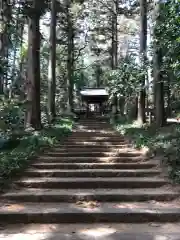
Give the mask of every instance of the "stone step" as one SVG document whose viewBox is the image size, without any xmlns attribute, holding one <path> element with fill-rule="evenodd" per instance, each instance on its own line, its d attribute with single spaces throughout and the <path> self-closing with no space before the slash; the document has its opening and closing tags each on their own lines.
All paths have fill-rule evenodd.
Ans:
<svg viewBox="0 0 180 240">
<path fill-rule="evenodd" d="M 95 223 L 93 222 L 100 223 L 106 222 L 113 223 L 135 223 L 158 222 L 178 222 L 180 218 L 180 207 L 172 203 L 153 202 L 145 203 L 134 202 L 108 203 L 79 202 L 77 203 L 20 203 L 2 203 L 0 209 L 0 222 L 4 224 L 7 223 L 25 223 L 23 224 L 32 223 Z"/>
<path fill-rule="evenodd" d="M 96 229 L 95 234 L 93 230 L 92 229 L 92 234 L 90 230 L 89 235 L 87 230 L 87 234 L 72 232 L 67 233 L 55 232 L 50 231 L 45 233 L 39 233 L 38 231 L 32 235 L 31 233 L 22 233 L 10 235 L 6 234 L 4 237 L 3 234 L 0 234 L 0 240 L 7 240 L 22 239 L 31 240 L 33 235 L 33 239 L 42 240 L 46 240 L 45 236 L 50 236 L 50 240 L 83 240 L 81 239 L 90 240 L 107 240 L 111 239 L 116 240 L 130 240 L 135 239 L 142 240 L 146 239 L 147 240 L 155 240 L 157 235 L 160 240 L 179 240 L 179 235 L 180 233 L 169 233 L 157 234 L 156 232 L 148 233 L 124 233 L 120 232 L 110 233 L 108 235 L 108 231 L 104 233 L 103 234 L 102 230 L 97 231 Z M 97 236 L 96 239 L 95 237 L 90 235 L 97 235 Z"/>
<path fill-rule="evenodd" d="M 78 128 L 79 127 L 75 128 L 72 130 L 72 134 L 77 133 L 79 135 L 92 135 L 93 133 L 99 135 L 97 134 L 104 135 L 108 134 L 116 136 L 121 136 L 120 133 L 118 133 L 114 131 L 111 130 L 113 129 L 108 128 L 100 127 L 102 128 L 86 127 L 80 127 Z"/>
<path fill-rule="evenodd" d="M 12 191 L 1 196 L 2 201 L 4 199 L 23 202 L 63 202 L 70 202 L 74 203 L 78 201 L 87 201 L 110 202 L 123 202 L 127 201 L 129 202 L 155 201 L 171 201 L 178 197 L 179 193 L 167 190 L 159 189 L 119 189 L 104 189 L 75 189 L 77 190 L 71 189 L 60 189 L 62 190 L 56 189 L 57 190 L 49 189 L 44 189 L 31 188 L 27 189 L 22 189 L 19 191 Z"/>
<path fill-rule="evenodd" d="M 73 152 L 106 152 L 106 154 L 111 153 L 121 153 L 126 155 L 129 154 L 141 154 L 141 151 L 129 147 L 129 148 L 124 146 L 120 148 L 112 146 L 93 146 L 83 146 L 82 144 L 81 148 L 79 145 L 78 148 L 75 144 L 73 147 L 62 145 L 60 146 L 62 147 L 55 147 L 50 149 L 48 148 L 44 149 L 44 152 L 51 152 L 55 153 L 67 151 L 67 150 L 69 151 L 71 150 Z"/>
<path fill-rule="evenodd" d="M 38 158 L 39 161 L 43 163 L 43 162 L 58 163 L 74 163 L 79 162 L 83 163 L 90 162 L 88 163 L 101 162 L 107 163 L 110 162 L 119 162 L 123 163 L 130 162 L 140 162 L 145 160 L 141 157 L 113 157 L 115 156 L 109 157 L 103 157 L 91 156 L 90 152 L 88 156 L 80 157 L 79 158 L 78 153 L 76 157 L 76 153 L 74 157 L 69 154 L 69 155 L 62 156 L 57 154 L 58 155 L 51 156 L 43 155 Z M 85 155 L 87 155 L 86 153 Z"/>
<path fill-rule="evenodd" d="M 126 158 L 135 157 L 140 157 L 142 156 L 140 152 L 112 152 L 114 151 L 106 152 L 83 152 L 85 151 L 77 152 L 73 152 L 69 151 L 63 152 L 51 152 L 49 151 L 40 156 L 42 158 L 46 156 L 47 157 L 80 157 L 92 157 L 90 158 L 97 157 L 95 158 L 102 157 L 124 157 L 122 158 L 128 157 Z"/>
<path fill-rule="evenodd" d="M 88 163 L 90 162 L 84 163 L 79 162 L 73 163 L 52 163 L 38 162 L 31 165 L 32 167 L 42 169 L 85 169 L 89 168 L 94 169 L 103 169 L 101 168 L 108 169 L 146 169 L 153 168 L 157 167 L 157 163 L 152 161 L 146 161 L 148 162 L 130 163 Z"/>
<path fill-rule="evenodd" d="M 77 130 L 73 130 L 73 131 L 70 136 L 75 136 L 75 138 L 78 134 L 78 138 L 79 137 L 83 136 L 82 137 L 86 136 L 95 137 L 93 136 L 100 137 L 118 137 L 122 139 L 122 140 L 124 139 L 119 133 L 107 130 L 103 130 L 101 129 L 97 131 L 85 130 L 86 131 Z"/>
<path fill-rule="evenodd" d="M 144 188 L 161 187 L 168 183 L 167 182 L 166 180 L 162 178 L 153 177 L 140 178 L 132 177 L 120 178 L 122 177 L 112 178 L 102 178 L 98 177 L 88 178 L 76 178 L 72 177 L 66 178 L 53 178 L 49 177 L 35 178 L 27 178 L 27 177 L 21 179 L 17 181 L 15 181 L 15 184 L 20 187 L 42 188 L 52 188 L 56 189 L 65 188 Z"/>
<path fill-rule="evenodd" d="M 0 237 L 1 240 L 32 240 L 32 236 L 34 240 L 179 240 L 180 232 L 180 223 L 141 223 L 137 224 L 133 223 L 101 223 L 81 224 L 83 223 L 75 224 L 34 224 L 14 224 L 13 225 L 9 224 L 1 228 Z"/>
<path fill-rule="evenodd" d="M 63 143 L 63 146 L 67 147 L 70 146 L 74 146 L 74 147 L 78 146 L 82 146 L 82 147 L 86 146 L 87 147 L 92 146 L 96 146 L 100 147 L 98 146 L 110 147 L 114 147 L 119 146 L 125 148 L 123 147 L 128 147 L 128 146 L 132 147 L 132 144 L 131 144 L 127 142 L 122 142 L 120 143 L 119 141 L 117 142 L 101 141 L 103 142 L 89 141 L 88 140 L 82 141 L 69 141 L 65 140 Z M 59 147 L 60 145 L 58 144 L 53 147 Z"/>
<path fill-rule="evenodd" d="M 156 176 L 160 174 L 161 173 L 160 170 L 156 170 L 151 169 L 145 170 L 132 170 L 134 169 L 128 170 L 106 169 L 84 169 L 73 171 L 75 170 L 66 169 L 68 170 L 50 169 L 39 170 L 37 169 L 27 169 L 29 170 L 25 171 L 25 176 L 30 177 L 79 177 L 105 177 L 147 177 Z"/>
<path fill-rule="evenodd" d="M 73 143 L 78 144 L 89 144 L 94 143 L 92 144 L 96 143 L 98 144 L 100 143 L 106 145 L 104 144 L 109 145 L 114 145 L 112 144 L 117 145 L 122 144 L 126 145 L 130 143 L 129 142 L 121 140 L 108 138 L 104 139 L 89 138 L 87 137 L 83 139 L 81 138 L 68 138 L 63 142 L 66 146 L 67 143 L 75 144 Z"/>
<path fill-rule="evenodd" d="M 77 125 L 83 125 L 87 126 L 91 125 L 100 126 L 102 125 L 113 127 L 110 125 L 111 124 L 106 121 L 99 121 L 93 120 L 95 121 L 79 121 Z"/>
<path fill-rule="evenodd" d="M 90 126 L 95 127 L 100 127 L 109 128 L 113 129 L 113 128 L 109 123 L 105 122 L 100 123 L 98 122 L 88 122 L 90 123 L 86 122 L 80 122 L 78 123 L 74 126 L 79 126 L 92 127 Z"/>
<path fill-rule="evenodd" d="M 75 134 L 73 135 L 68 135 L 70 136 L 66 139 L 68 140 L 72 139 L 72 140 L 76 139 L 81 140 L 87 140 L 85 139 L 92 140 L 96 140 L 96 141 L 100 140 L 107 141 L 109 138 L 112 142 L 113 141 L 125 142 L 126 140 L 123 138 L 119 136 L 114 136 L 110 134 L 104 134 L 101 136 L 98 135 L 100 134 L 95 135 L 97 134 L 93 134 L 89 135 L 91 134 L 81 135 Z"/>
<path fill-rule="evenodd" d="M 68 151 L 72 149 L 74 151 L 93 151 L 91 152 L 98 151 L 108 151 L 120 149 L 121 151 L 122 149 L 126 151 L 126 150 L 130 150 L 132 149 L 132 145 L 129 145 L 131 144 L 124 146 L 126 145 L 112 145 L 114 146 L 109 145 L 105 146 L 107 145 L 81 145 L 73 144 L 75 145 L 67 144 L 69 145 L 64 145 L 58 144 L 60 145 L 56 145 L 56 147 L 54 147 L 53 146 L 52 151 L 59 151 L 68 150 Z M 45 148 L 45 151 L 49 151 L 49 148 Z"/>
</svg>

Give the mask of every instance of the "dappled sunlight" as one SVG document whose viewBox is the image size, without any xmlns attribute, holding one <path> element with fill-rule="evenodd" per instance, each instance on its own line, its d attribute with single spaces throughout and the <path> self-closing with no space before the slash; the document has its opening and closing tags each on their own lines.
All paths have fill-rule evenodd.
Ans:
<svg viewBox="0 0 180 240">
<path fill-rule="evenodd" d="M 7 211 L 18 212 L 24 210 L 25 210 L 25 206 L 21 204 L 15 203 L 10 204 L 12 203 L 6 203 L 8 204 L 5 204 L 2 206 L 0 208 L 1 211 Z"/>
<path fill-rule="evenodd" d="M 34 225 L 19 227 L 16 231 L 14 230 L 12 234 L 0 233 L 0 239 L 5 240 L 31 240 L 33 237 L 33 240 L 96 240 L 155 240 L 179 240 L 179 231 L 174 234 L 170 232 L 169 234 L 168 224 L 164 226 L 166 226 L 166 230 L 159 224 L 155 227 L 149 227 L 150 229 L 148 231 L 147 225 L 143 225 L 131 224 L 127 224 L 127 226 L 123 226 L 123 224 L 119 224 L 119 226 L 116 224 L 107 225 L 105 224 L 86 224 L 88 225 L 78 224 L 73 225 L 71 224 L 62 225 L 51 224 L 43 225 Z"/>
<path fill-rule="evenodd" d="M 113 228 L 101 227 L 96 227 L 98 228 L 85 229 L 78 231 L 78 234 L 83 234 L 87 236 L 94 237 L 106 237 L 114 233 L 116 233 L 117 230 Z"/>
</svg>

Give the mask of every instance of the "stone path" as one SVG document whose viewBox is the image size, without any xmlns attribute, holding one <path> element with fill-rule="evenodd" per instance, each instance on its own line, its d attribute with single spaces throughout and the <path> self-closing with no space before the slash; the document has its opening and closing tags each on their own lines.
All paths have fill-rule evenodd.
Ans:
<svg viewBox="0 0 180 240">
<path fill-rule="evenodd" d="M 134 239 L 159 240 L 164 240 L 173 239 L 180 240 L 180 211 L 179 192 L 169 184 L 167 179 L 164 177 L 157 161 L 146 159 L 142 153 L 136 150 L 120 135 L 112 130 L 109 124 L 101 120 L 81 120 L 72 134 L 65 141 L 63 145 L 58 145 L 50 150 L 47 149 L 24 173 L 22 178 L 14 182 L 13 189 L 1 196 L 0 213 L 0 239 L 27 239 L 32 238 L 40 240 L 52 240 L 61 239 L 76 240 L 94 239 L 113 240 L 117 239 L 126 240 Z"/>
</svg>

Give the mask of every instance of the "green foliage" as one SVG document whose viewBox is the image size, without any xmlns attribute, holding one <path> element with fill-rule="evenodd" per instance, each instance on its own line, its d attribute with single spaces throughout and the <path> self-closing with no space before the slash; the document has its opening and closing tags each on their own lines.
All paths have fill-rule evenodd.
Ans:
<svg viewBox="0 0 180 240">
<path fill-rule="evenodd" d="M 136 122 L 119 121 L 116 125 L 116 129 L 124 135 L 130 137 L 133 141 L 134 144 L 136 148 L 148 147 L 150 151 L 150 156 L 155 156 L 153 155 L 160 156 L 163 160 L 164 164 L 168 166 L 169 174 L 170 177 L 176 182 L 180 183 L 180 158 L 179 160 L 180 152 L 179 146 L 180 144 L 180 125 L 178 124 L 174 124 L 158 129 L 153 126 L 148 126 L 150 125 L 145 124 L 141 126 Z"/>
<path fill-rule="evenodd" d="M 169 80 L 170 85 L 172 94 L 178 96 L 179 96 L 180 86 L 180 73 L 179 75 L 180 69 L 180 40 L 179 42 L 180 36 L 180 2 L 176 0 L 169 0 L 162 3 L 160 5 L 160 15 L 158 19 L 158 24 L 156 24 L 155 29 L 155 37 L 154 41 L 155 41 L 157 45 L 162 51 L 163 58 L 163 62 L 161 68 L 162 73 L 163 71 L 164 81 Z"/>
<path fill-rule="evenodd" d="M 0 102 L 0 117 L 1 115 L 0 122 L 0 133 L 9 134 L 7 135 L 11 134 L 12 135 L 14 131 L 23 127 L 23 123 L 24 115 L 25 104 L 16 99 L 10 100 L 4 98 L 4 99 L 2 98 Z"/>
<path fill-rule="evenodd" d="M 110 96 L 110 100 L 111 98 L 112 100 L 115 95 L 119 97 L 124 96 L 128 98 L 129 97 L 137 93 L 139 88 L 141 74 L 143 74 L 138 65 L 133 57 L 129 56 L 122 60 L 117 70 L 115 70 L 107 71 L 104 76 L 106 81 L 107 86 Z"/>
<path fill-rule="evenodd" d="M 18 146 L 16 146 L 13 150 L 11 145 L 7 148 L 1 149 L 0 156 L 0 177 L 2 180 L 10 178 L 13 174 L 16 174 L 23 169 L 27 165 L 30 160 L 31 159 L 29 158 L 34 156 L 45 147 L 49 146 L 50 147 L 52 146 L 63 139 L 63 137 L 70 133 L 72 126 L 72 121 L 68 119 L 58 119 L 55 123 L 54 125 L 45 128 L 41 131 L 37 132 L 39 131 L 27 132 L 26 134 L 22 135 L 18 142 Z"/>
</svg>

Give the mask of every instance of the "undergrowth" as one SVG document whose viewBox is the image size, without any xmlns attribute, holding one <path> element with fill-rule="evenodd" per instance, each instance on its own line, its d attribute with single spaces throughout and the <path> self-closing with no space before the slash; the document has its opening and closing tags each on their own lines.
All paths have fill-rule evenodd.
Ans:
<svg viewBox="0 0 180 240">
<path fill-rule="evenodd" d="M 155 126 L 151 126 L 147 124 L 140 126 L 137 122 L 133 122 L 129 121 L 128 123 L 125 119 L 122 119 L 117 121 L 115 125 L 116 129 L 124 135 L 129 137 L 137 148 L 148 147 L 151 155 L 163 156 L 163 163 L 167 165 L 169 170 L 169 175 L 174 182 L 180 183 L 180 124 L 174 124 L 168 125 L 162 128 L 157 129 Z"/>
<path fill-rule="evenodd" d="M 65 119 L 58 119 L 53 125 L 44 127 L 41 131 L 30 131 L 22 133 L 18 138 L 5 145 L 1 148 L 0 155 L 0 175 L 1 183 L 0 181 L 1 187 L 6 180 L 8 180 L 15 175 L 24 168 L 25 168 L 28 163 L 32 157 L 39 153 L 45 146 L 51 147 L 59 141 L 63 139 L 63 137 L 70 133 L 72 126 L 72 121 L 64 118 Z"/>
</svg>

